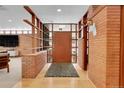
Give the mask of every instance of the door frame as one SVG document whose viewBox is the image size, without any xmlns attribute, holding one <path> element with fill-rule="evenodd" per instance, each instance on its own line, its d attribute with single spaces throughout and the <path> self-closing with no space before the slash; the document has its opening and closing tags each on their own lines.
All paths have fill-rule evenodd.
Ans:
<svg viewBox="0 0 124 93">
<path fill-rule="evenodd" d="M 53 32 L 57 30 L 54 30 L 54 25 L 70 25 L 70 30 L 69 30 L 72 34 L 75 33 L 76 35 L 75 39 L 71 38 L 73 42 L 74 39 L 76 42 L 76 46 L 75 47 L 71 47 L 71 49 L 75 48 L 76 52 L 75 57 L 75 61 L 71 63 L 77 63 L 77 53 L 78 49 L 77 42 L 78 38 L 77 40 L 78 37 L 77 30 L 78 32 L 77 27 L 78 26 L 77 23 L 44 23 L 44 25 L 51 25 L 51 29 L 49 29 L 49 34 L 50 32 L 52 34 L 52 38 L 48 40 L 52 40 L 53 38 Z M 48 60 L 47 62 L 47 63 L 51 63 L 53 62 Z M 52 41 L 52 46 L 48 48 L 53 48 L 53 43 Z M 52 55 L 51 53 L 50 58 Z M 72 29 L 76 28 L 75 29 L 75 30 Z M 72 56 L 73 58 L 73 53 Z M 48 57 L 46 58 L 48 59 Z M 76 27 L 73 27 L 74 26 Z M 49 55 L 48 54 L 48 56 L 49 56 Z M 51 59 L 52 59 L 52 58 L 51 57 Z"/>
<path fill-rule="evenodd" d="M 122 5 L 123 6 L 119 6 L 121 7 L 120 16 L 120 68 L 119 71 L 120 69 L 119 73 L 120 71 L 119 75 L 120 73 L 119 80 L 119 87 L 124 88 L 124 6 Z"/>
<path fill-rule="evenodd" d="M 88 12 L 86 12 L 86 13 L 83 17 L 83 26 L 84 24 L 83 29 L 83 41 L 84 39 L 83 48 L 83 52 L 84 50 L 83 55 L 84 55 L 83 58 L 84 62 L 83 60 L 84 63 L 83 64 L 84 67 L 82 68 L 86 71 L 87 70 L 88 62 L 88 53 L 87 55 L 88 51 L 88 46 L 86 45 L 90 45 L 87 43 L 89 42 L 88 38 L 89 38 L 88 34 L 89 36 L 88 31 L 87 18 Z"/>
</svg>

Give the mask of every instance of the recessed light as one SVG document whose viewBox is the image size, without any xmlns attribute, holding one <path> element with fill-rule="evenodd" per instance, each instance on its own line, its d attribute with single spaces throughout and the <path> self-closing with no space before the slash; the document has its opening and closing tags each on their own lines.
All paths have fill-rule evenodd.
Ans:
<svg viewBox="0 0 124 93">
<path fill-rule="evenodd" d="M 61 9 L 57 9 L 57 12 L 61 12 L 62 10 Z"/>
<path fill-rule="evenodd" d="M 10 20 L 9 18 L 8 22 L 12 22 L 11 18 Z"/>
</svg>

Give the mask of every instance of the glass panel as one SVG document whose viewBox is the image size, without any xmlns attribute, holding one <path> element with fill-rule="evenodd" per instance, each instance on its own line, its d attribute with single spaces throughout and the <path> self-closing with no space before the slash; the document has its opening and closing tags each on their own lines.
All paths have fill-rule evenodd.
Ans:
<svg viewBox="0 0 124 93">
<path fill-rule="evenodd" d="M 17 34 L 22 34 L 22 31 L 17 31 Z"/>
<path fill-rule="evenodd" d="M 72 40 L 72 47 L 76 47 L 76 40 Z"/>
<path fill-rule="evenodd" d="M 37 34 L 37 29 L 35 29 L 35 34 Z"/>
<path fill-rule="evenodd" d="M 48 26 L 49 31 L 52 31 L 52 25 L 51 24 L 49 25 Z"/>
<path fill-rule="evenodd" d="M 76 48 L 72 48 L 72 55 L 76 55 L 77 53 L 76 52 Z"/>
<path fill-rule="evenodd" d="M 45 24 L 45 26 L 49 29 L 47 30 L 52 31 L 52 24 Z"/>
<path fill-rule="evenodd" d="M 52 46 L 52 40 L 49 40 L 49 46 Z"/>
<path fill-rule="evenodd" d="M 72 33 L 72 39 L 76 39 L 76 33 Z"/>
<path fill-rule="evenodd" d="M 77 57 L 72 55 L 72 62 L 76 62 L 77 61 Z"/>
<path fill-rule="evenodd" d="M 52 32 L 49 32 L 49 39 L 52 39 Z"/>
<path fill-rule="evenodd" d="M 76 31 L 76 25 L 72 25 L 72 31 Z"/>
<path fill-rule="evenodd" d="M 5 34 L 10 34 L 10 31 L 5 31 Z"/>
<path fill-rule="evenodd" d="M 2 31 L 0 31 L 0 34 L 4 34 L 4 32 Z"/>
<path fill-rule="evenodd" d="M 23 31 L 23 34 L 28 34 L 28 31 Z"/>
<path fill-rule="evenodd" d="M 53 25 L 53 31 L 70 31 L 70 25 Z"/>
<path fill-rule="evenodd" d="M 16 31 L 11 31 L 11 34 L 16 34 Z"/>
<path fill-rule="evenodd" d="M 77 48 L 72 48 L 72 62 L 76 62 L 77 56 Z"/>
<path fill-rule="evenodd" d="M 29 34 L 32 34 L 32 31 L 28 31 Z"/>
</svg>

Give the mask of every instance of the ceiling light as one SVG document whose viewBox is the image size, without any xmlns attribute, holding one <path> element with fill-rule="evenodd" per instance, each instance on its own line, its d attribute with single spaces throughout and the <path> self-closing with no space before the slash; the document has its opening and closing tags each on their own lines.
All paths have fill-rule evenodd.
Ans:
<svg viewBox="0 0 124 93">
<path fill-rule="evenodd" d="M 61 9 L 57 9 L 57 12 L 61 12 L 62 10 Z"/>
<path fill-rule="evenodd" d="M 8 22 L 12 22 L 11 18 L 10 20 L 9 18 Z"/>
</svg>

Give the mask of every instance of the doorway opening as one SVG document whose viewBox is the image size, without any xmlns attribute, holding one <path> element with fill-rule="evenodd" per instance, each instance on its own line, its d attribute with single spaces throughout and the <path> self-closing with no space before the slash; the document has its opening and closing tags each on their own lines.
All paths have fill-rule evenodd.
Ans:
<svg viewBox="0 0 124 93">
<path fill-rule="evenodd" d="M 65 39 L 63 38 L 66 37 L 67 33 L 70 33 L 70 38 L 67 39 L 70 39 L 70 44 L 71 44 L 69 48 L 68 46 L 68 50 L 70 50 L 68 54 L 69 55 L 70 53 L 70 59 L 72 63 L 77 63 L 77 49 L 78 51 L 77 42 L 77 37 L 78 39 L 77 32 L 77 24 L 75 23 L 45 23 L 43 27 L 45 32 L 46 31 L 47 31 L 49 35 L 48 37 L 44 37 L 46 41 L 47 39 L 48 43 L 45 44 L 44 42 L 44 49 L 45 47 L 48 51 L 48 55 L 47 60 L 48 63 L 52 63 L 54 60 L 55 62 L 54 57 L 55 57 L 53 53 L 54 53 L 55 47 L 55 42 L 57 42 L 58 40 L 58 43 L 60 39 L 59 36 L 58 37 L 57 41 L 55 41 L 55 39 L 56 35 L 59 35 L 61 34 L 61 36 L 64 36 L 62 37 L 61 41 Z M 59 51 L 56 51 L 61 55 L 60 58 L 62 58 L 62 54 L 64 56 L 66 56 L 61 53 L 61 47 Z M 55 33 L 59 33 L 60 34 L 56 34 L 55 36 Z M 67 49 L 66 45 L 65 48 Z M 64 40 L 63 43 L 64 45 Z M 66 41 L 65 42 L 66 44 Z M 52 51 L 49 51 L 50 50 Z M 63 33 L 63 35 L 62 34 Z"/>
</svg>

